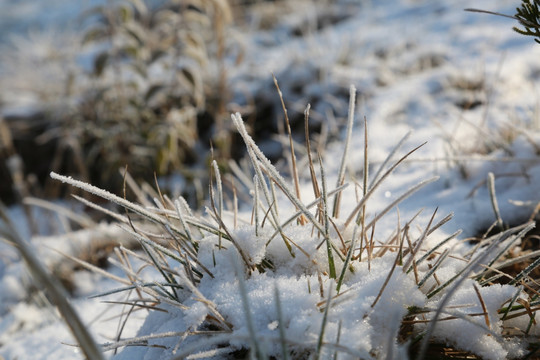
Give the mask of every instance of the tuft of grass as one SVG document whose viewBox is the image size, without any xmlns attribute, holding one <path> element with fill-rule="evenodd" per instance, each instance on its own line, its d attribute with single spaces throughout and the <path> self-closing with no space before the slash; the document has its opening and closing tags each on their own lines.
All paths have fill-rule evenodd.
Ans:
<svg viewBox="0 0 540 360">
<path fill-rule="evenodd" d="M 376 214 L 368 214 L 368 203 L 374 193 L 396 168 L 413 154 L 421 145 L 393 160 L 406 138 L 402 139 L 371 177 L 368 172 L 367 125 L 365 121 L 363 191 L 356 204 L 350 209 L 343 208 L 338 195 L 347 187 L 346 172 L 347 155 L 343 156 L 337 174 L 326 174 L 322 156 L 317 154 L 319 166 L 315 169 L 310 141 L 306 138 L 306 177 L 298 164 L 293 165 L 292 178 L 284 178 L 250 137 L 240 115 L 235 113 L 231 118 L 246 145 L 251 168 L 246 171 L 237 166 L 233 168 L 240 181 L 251 192 L 251 219 L 244 219 L 234 202 L 225 201 L 227 193 L 218 163 L 213 161 L 208 205 L 205 216 L 191 211 L 183 198 L 172 200 L 158 191 L 152 204 L 140 195 L 145 204 L 138 204 L 86 183 L 53 173 L 51 177 L 112 202 L 125 209 L 125 215 L 115 215 L 122 228 L 139 242 L 143 251 L 137 252 L 122 248 L 115 251 L 116 258 L 109 260 L 125 272 L 125 279 L 80 260 L 80 264 L 119 282 L 122 287 L 97 296 L 136 292 L 137 299 L 118 303 L 132 308 L 119 327 L 118 340 L 131 312 L 138 310 L 161 311 L 160 304 L 167 304 L 183 311 L 189 311 L 186 294 L 206 308 L 208 315 L 185 331 L 140 336 L 107 344 L 105 349 L 114 349 L 128 345 L 148 346 L 148 341 L 158 338 L 176 337 L 182 343 L 186 338 L 203 335 L 204 339 L 191 341 L 189 346 L 174 349 L 178 358 L 234 353 L 237 349 L 228 343 L 241 340 L 254 358 L 263 359 L 273 355 L 294 359 L 299 352 L 319 359 L 330 350 L 336 358 L 342 353 L 364 358 L 393 354 L 394 343 L 411 341 L 418 357 L 426 357 L 433 345 L 432 338 L 439 321 L 464 321 L 501 342 L 503 336 L 494 330 L 493 316 L 507 320 L 521 317 L 533 320 L 539 305 L 535 295 L 528 296 L 525 289 L 530 289 L 530 276 L 540 263 L 533 255 L 520 257 L 533 260 L 528 266 L 511 278 L 510 285 L 516 286 L 516 292 L 493 314 L 489 314 L 482 288 L 475 284 L 488 286 L 509 262 L 509 253 L 534 226 L 532 222 L 512 228 L 482 240 L 467 253 L 457 252 L 459 231 L 434 244 L 428 240 L 436 231 L 452 218 L 452 214 L 439 218 L 437 208 L 416 236 L 412 229 L 420 211 L 402 223 L 401 216 L 397 208 L 401 202 L 429 183 L 436 181 L 437 177 L 423 179 L 391 201 Z M 371 311 L 383 311 L 389 285 L 398 276 L 410 277 L 432 306 L 418 307 L 402 304 L 410 311 L 405 317 L 399 316 L 403 330 L 392 339 L 385 338 L 383 349 L 355 349 L 342 345 L 345 334 L 339 324 L 335 344 L 328 341 L 328 333 L 334 310 L 351 296 L 359 285 L 348 283 L 359 267 L 366 264 L 370 272 L 376 258 L 388 258 L 388 267 L 369 303 Z M 278 235 L 286 251 L 279 260 L 285 263 L 302 259 L 306 264 L 301 275 L 313 277 L 312 283 L 308 280 L 309 289 L 318 280 L 320 301 L 314 312 L 322 312 L 321 327 L 315 342 L 307 339 L 302 342 L 289 338 L 280 294 L 274 289 L 278 332 L 275 337 L 261 337 L 254 321 L 253 305 L 247 284 L 262 273 L 285 271 L 267 253 Z M 216 303 L 205 297 L 198 287 L 203 281 L 216 281 L 225 265 L 222 254 L 234 251 L 234 273 L 238 283 L 242 310 L 249 336 L 236 334 L 233 323 Z M 464 310 L 447 306 L 450 300 L 469 278 L 475 280 L 474 290 L 483 313 L 470 315 Z M 260 241 L 265 246 L 262 258 L 253 259 L 237 233 L 243 225 L 252 229 L 251 241 Z M 393 233 L 387 239 L 378 239 L 375 229 L 382 218 L 394 209 L 398 212 L 398 223 Z M 441 282 L 437 275 L 450 260 L 464 263 L 453 278 Z M 310 235 L 319 245 L 313 251 L 289 233 L 292 226 Z M 198 258 L 202 246 L 208 246 L 208 238 L 216 239 L 212 246 L 213 265 L 207 266 Z M 299 190 L 302 180 L 313 187 L 314 199 L 308 203 L 301 199 Z M 160 281 L 148 282 L 142 275 L 143 268 L 154 269 Z M 269 353 L 268 343 L 273 343 L 280 354 Z M 328 189 L 329 177 L 336 180 L 336 188 Z M 473 321 L 476 316 L 483 316 L 483 325 Z M 137 268 L 130 259 L 136 259 L 143 264 Z M 340 220 L 337 216 L 345 211 L 349 215 Z M 305 113 L 306 125 L 309 117 L 309 106 Z M 530 332 L 532 320 L 523 333 Z M 291 148 L 291 164 L 296 155 Z M 282 205 L 292 210 L 283 212 Z M 146 222 L 152 224 L 151 228 L 143 226 Z M 354 98 L 351 87 L 351 104 Z"/>
</svg>

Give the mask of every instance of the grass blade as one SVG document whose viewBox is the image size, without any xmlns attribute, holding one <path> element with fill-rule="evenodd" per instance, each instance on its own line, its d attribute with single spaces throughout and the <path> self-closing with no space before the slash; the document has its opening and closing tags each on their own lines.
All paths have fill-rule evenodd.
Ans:
<svg viewBox="0 0 540 360">
<path fill-rule="evenodd" d="M 274 290 L 274 295 L 276 303 L 276 308 L 278 323 L 279 334 L 281 346 L 282 356 L 282 360 L 289 360 L 289 354 L 286 337 L 285 330 L 285 325 L 283 319 L 282 307 L 279 295 L 279 291 L 276 283 Z"/>
<path fill-rule="evenodd" d="M 329 272 L 329 278 L 336 279 L 336 273 L 332 247 L 329 231 L 329 227 L 330 223 L 328 211 L 328 202 L 326 186 L 326 179 L 324 169 L 320 155 L 319 156 L 319 160 L 321 176 L 322 190 L 323 213 L 324 215 L 324 237 L 326 244 L 328 260 Z"/>
<path fill-rule="evenodd" d="M 255 353 L 256 358 L 259 360 L 265 360 L 267 359 L 257 337 L 257 333 L 250 308 L 248 295 L 244 277 L 245 276 L 243 270 L 238 261 L 235 261 L 236 278 L 238 279 L 239 291 L 241 298 L 247 325 L 250 336 L 250 340 L 252 348 Z"/>
<path fill-rule="evenodd" d="M 539 257 L 532 263 L 526 268 L 517 275 L 514 279 L 509 282 L 510 285 L 514 285 L 518 283 L 523 279 L 529 275 L 532 271 L 540 265 L 540 257 Z"/>
<path fill-rule="evenodd" d="M 462 284 L 474 270 L 476 266 L 486 259 L 494 248 L 498 245 L 498 241 L 493 241 L 493 243 L 482 253 L 472 260 L 455 276 L 440 287 L 427 295 L 428 299 L 436 294 L 445 287 L 452 283 L 454 284 L 447 292 L 445 296 L 441 300 L 432 320 L 429 325 L 421 344 L 417 359 L 420 360 L 424 359 L 428 346 L 428 342 L 432 335 L 435 329 L 439 315 L 442 313 L 445 306 L 449 301 L 451 297 L 454 293 Z M 534 223 L 530 223 L 526 228 L 530 229 L 534 227 Z M 509 236 L 511 233 L 507 232 L 501 233 L 501 239 L 505 233 Z"/>
<path fill-rule="evenodd" d="M 369 185 L 369 188 L 373 187 L 375 183 L 379 180 L 379 177 L 384 169 L 388 163 L 393 157 L 395 154 L 402 146 L 412 133 L 412 131 L 408 131 L 405 135 L 391 151 L 380 166 L 379 168 L 372 179 Z"/>
<path fill-rule="evenodd" d="M 249 134 L 248 134 L 240 114 L 238 113 L 232 116 L 233 122 L 243 138 L 248 148 L 248 153 L 252 153 L 256 158 L 260 160 L 260 163 L 265 169 L 271 178 L 282 190 L 289 199 L 312 223 L 321 233 L 325 232 L 313 215 L 288 187 L 285 180 L 257 146 Z M 252 162 L 257 163 L 257 160 Z M 269 205 L 272 202 L 268 201 Z"/>
<path fill-rule="evenodd" d="M 502 230 L 503 230 L 503 223 L 500 212 L 496 196 L 495 187 L 495 178 L 493 173 L 489 171 L 488 176 L 487 183 L 491 202 L 496 218 L 498 227 Z"/>
<path fill-rule="evenodd" d="M 327 323 L 328 316 L 328 312 L 330 308 L 331 304 L 332 296 L 332 287 L 330 287 L 328 292 L 328 296 L 324 312 L 319 335 L 317 345 L 315 356 L 315 360 L 319 360 L 321 355 L 321 352 L 323 344 L 325 331 Z"/>
<path fill-rule="evenodd" d="M 371 186 L 366 194 L 357 205 L 351 213 L 345 222 L 344 226 L 347 227 L 354 218 L 357 213 L 362 209 L 364 205 L 371 195 L 386 178 L 392 173 L 395 168 L 413 153 L 421 147 L 425 145 L 425 142 L 410 151 L 401 158 L 395 163 L 384 173 L 380 179 Z"/>
<path fill-rule="evenodd" d="M 15 244 L 22 257 L 23 257 L 30 271 L 36 282 L 44 286 L 53 303 L 55 304 L 76 340 L 79 343 L 81 350 L 88 359 L 102 360 L 104 357 L 101 350 L 73 307 L 68 300 L 69 296 L 58 280 L 49 274 L 45 267 L 37 257 L 26 241 L 21 238 L 14 228 L 6 213 L 4 206 L 0 202 L 0 218 L 2 221 L 0 224 L 0 236 L 4 237 Z"/>
<path fill-rule="evenodd" d="M 296 157 L 294 148 L 294 144 L 287 110 L 284 102 L 283 95 L 279 87 L 276 77 L 272 75 L 275 86 L 278 92 L 284 114 L 288 134 L 289 144 L 290 149 L 291 153 L 292 175 L 296 192 L 296 196 L 301 199 L 300 193 L 300 189 L 298 172 L 296 162 Z M 301 225 L 305 225 L 306 219 L 301 216 L 299 220 Z"/>
<path fill-rule="evenodd" d="M 377 221 L 384 216 L 393 208 L 401 202 L 423 187 L 438 180 L 440 176 L 436 176 L 429 179 L 420 182 L 414 186 L 409 189 L 403 194 L 386 207 L 383 211 L 376 215 L 374 219 L 370 221 L 370 222 L 365 228 L 366 230 L 374 226 Z"/>
<path fill-rule="evenodd" d="M 461 234 L 463 230 L 459 230 L 454 233 L 445 239 L 443 240 L 434 247 L 428 251 L 416 262 L 417 266 L 423 262 L 424 260 L 428 258 L 442 246 L 451 240 L 455 238 Z M 407 274 L 408 273 L 413 269 L 411 268 L 407 270 Z"/>
<path fill-rule="evenodd" d="M 344 183 L 346 164 L 348 156 L 352 134 L 352 131 L 354 123 L 355 101 L 356 99 L 356 88 L 351 84 L 350 91 L 347 128 L 345 142 L 337 179 L 336 187 L 340 186 Z M 333 210 L 332 215 L 335 219 L 339 217 L 339 209 L 341 197 L 341 193 L 337 193 L 334 198 Z"/>
</svg>

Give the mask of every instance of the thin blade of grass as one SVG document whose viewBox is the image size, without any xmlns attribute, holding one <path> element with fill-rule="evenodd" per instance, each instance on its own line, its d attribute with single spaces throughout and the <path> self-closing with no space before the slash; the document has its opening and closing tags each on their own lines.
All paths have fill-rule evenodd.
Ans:
<svg viewBox="0 0 540 360">
<path fill-rule="evenodd" d="M 351 84 L 349 91 L 349 102 L 348 117 L 346 134 L 343 152 L 340 165 L 338 172 L 338 176 L 336 186 L 337 187 L 341 186 L 344 182 L 345 178 L 345 174 L 346 164 L 347 163 L 354 122 L 355 103 L 356 97 L 356 88 Z M 333 209 L 332 215 L 335 219 L 339 217 L 339 210 L 341 197 L 341 193 L 337 193 L 334 198 Z"/>
<path fill-rule="evenodd" d="M 517 264 L 523 262 L 532 258 L 535 258 L 540 256 L 540 250 L 537 250 L 532 252 L 524 254 L 514 258 L 511 258 L 503 262 L 496 264 L 495 269 L 499 269 L 506 268 L 515 264 Z"/>
<path fill-rule="evenodd" d="M 350 214 L 345 222 L 344 226 L 347 227 L 350 223 L 355 217 L 355 216 L 360 210 L 371 195 L 379 186 L 393 171 L 400 164 L 413 153 L 421 147 L 427 143 L 423 143 L 410 151 L 401 158 L 395 163 L 384 173 L 380 179 L 371 186 L 366 194 L 360 201 Z"/>
<path fill-rule="evenodd" d="M 417 284 L 418 288 L 421 288 L 430 276 L 434 274 L 435 272 L 450 253 L 448 249 L 446 249 L 439 257 L 437 261 Z"/>
<path fill-rule="evenodd" d="M 181 230 L 170 224 L 168 220 L 163 218 L 155 213 L 141 206 L 128 201 L 107 191 L 86 183 L 73 179 L 73 178 L 64 176 L 51 172 L 49 176 L 54 179 L 78 188 L 121 206 L 154 222 L 163 225 L 169 225 L 177 233 L 181 236 L 185 236 Z"/>
<path fill-rule="evenodd" d="M 518 283 L 526 277 L 535 269 L 540 265 L 540 257 L 539 257 L 526 268 L 517 275 L 514 279 L 509 282 L 510 285 L 514 285 Z"/>
<path fill-rule="evenodd" d="M 368 153 L 368 134 L 367 119 L 365 116 L 364 121 L 364 158 L 363 181 L 363 185 L 362 190 L 363 198 L 365 198 L 368 191 L 368 183 L 367 185 L 369 168 Z M 366 213 L 366 206 L 367 202 L 365 201 L 359 214 L 360 218 L 357 218 L 357 224 L 360 224 L 361 231 L 360 236 L 361 236 L 360 247 L 359 261 L 361 261 L 362 254 L 364 241 L 367 243 L 366 229 L 365 225 Z M 370 269 L 371 263 L 371 259 L 368 259 L 368 266 Z M 369 250 L 368 253 L 369 256 Z"/>
<path fill-rule="evenodd" d="M 399 251 L 398 251 L 389 273 L 379 291 L 376 298 L 371 305 L 371 308 L 374 308 L 377 303 L 381 297 L 384 291 L 394 272 L 398 262 L 401 256 L 404 241 L 401 239 Z"/>
<path fill-rule="evenodd" d="M 260 161 L 261 164 L 276 183 L 284 192 L 284 193 L 289 199 L 312 223 L 321 233 L 325 232 L 313 215 L 299 199 L 295 195 L 288 187 L 285 180 L 257 146 L 251 137 L 247 132 L 242 120 L 241 115 L 238 113 L 232 116 L 233 122 L 239 131 L 247 146 Z"/>
<path fill-rule="evenodd" d="M 256 174 L 253 181 L 254 185 L 253 206 L 253 211 L 255 231 L 255 235 L 258 236 L 259 232 L 259 189 L 258 178 Z"/>
<path fill-rule="evenodd" d="M 181 209 L 181 205 L 178 199 L 174 201 L 174 206 L 179 219 L 187 237 L 187 240 L 192 244 L 195 249 L 197 249 L 196 241 L 195 240 L 193 236 L 189 227 L 186 222 Z"/>
<path fill-rule="evenodd" d="M 528 21 L 526 19 L 522 18 L 518 18 L 514 16 L 509 15 L 497 12 L 490 11 L 486 10 L 471 8 L 467 8 L 463 11 L 482 13 L 499 16 L 508 18 L 516 20 L 520 22 L 528 27 L 533 28 L 537 28 L 538 30 L 538 25 Z"/>
<path fill-rule="evenodd" d="M 317 346 L 315 356 L 315 360 L 319 360 L 321 355 L 322 345 L 323 347 L 324 336 L 328 318 L 328 312 L 330 308 L 331 304 L 332 296 L 332 289 L 331 284 L 330 286 L 324 312 L 319 335 L 317 343 Z"/>
<path fill-rule="evenodd" d="M 406 262 L 403 266 L 403 270 L 407 269 L 411 270 L 409 268 L 414 260 L 416 254 L 420 249 L 425 239 L 426 239 L 432 223 L 438 210 L 438 206 L 434 211 L 432 216 L 429 221 L 421 236 L 417 242 L 416 246 L 412 249 L 409 257 Z"/>
<path fill-rule="evenodd" d="M 330 223 L 328 211 L 328 200 L 326 188 L 326 179 L 325 175 L 324 168 L 321 157 L 319 155 L 319 162 L 321 175 L 322 191 L 322 197 L 324 220 L 324 231 L 323 233 L 326 244 L 327 252 L 328 259 L 329 273 L 330 278 L 335 279 L 336 277 L 336 273 L 332 247 L 330 238 L 329 227 Z"/>
<path fill-rule="evenodd" d="M 130 285 L 125 287 L 117 288 L 107 291 L 92 295 L 88 297 L 90 299 L 103 297 L 115 294 L 132 290 L 139 288 L 152 287 L 158 286 L 158 284 L 154 282 L 150 283 L 139 283 L 135 285 Z M 163 286 L 174 287 L 181 289 L 181 285 L 177 284 L 158 283 L 159 285 Z M 141 301 L 139 299 L 135 301 Z M 185 309 L 189 309 L 186 306 Z M 154 299 L 150 301 L 155 301 Z M 102 301 L 105 302 L 107 301 Z"/>
<path fill-rule="evenodd" d="M 120 222 L 128 224 L 127 223 L 129 222 L 127 218 L 127 217 L 105 208 L 92 202 L 81 197 L 77 195 L 72 195 L 72 197 L 86 206 L 87 206 L 96 210 Z"/>
<path fill-rule="evenodd" d="M 484 313 L 484 317 L 486 325 L 486 326 L 489 330 L 491 327 L 488 311 L 485 303 L 478 287 L 475 283 L 473 283 L 473 287 L 481 305 L 482 309 Z"/>
<path fill-rule="evenodd" d="M 397 145 L 393 147 L 393 148 L 379 167 L 373 178 L 372 177 L 371 181 L 369 185 L 369 188 L 373 187 L 375 183 L 379 180 L 379 177 L 386 166 L 393 157 L 402 146 L 412 133 L 412 131 L 409 131 L 401 138 Z"/>
<path fill-rule="evenodd" d="M 356 235 L 355 237 L 353 233 L 353 237 L 349 248 L 347 252 L 346 258 L 343 264 L 342 270 L 340 274 L 336 288 L 336 291 L 338 295 L 342 285 L 346 271 L 348 267 L 353 254 L 356 242 Z"/>
<path fill-rule="evenodd" d="M 32 197 L 25 197 L 22 202 L 26 205 L 36 206 L 45 209 L 52 211 L 69 219 L 80 225 L 81 227 L 86 228 L 90 228 L 94 227 L 98 224 L 92 220 L 89 216 L 78 214 L 71 210 L 59 205 L 53 203 L 49 201 L 44 200 Z"/>
<path fill-rule="evenodd" d="M 340 346 L 339 345 L 341 336 L 342 325 L 342 321 L 340 320 L 338 324 L 337 336 L 336 341 L 336 345 Z M 338 358 L 338 351 L 339 350 L 335 349 L 333 357 L 333 360 L 337 360 Z"/>
<path fill-rule="evenodd" d="M 522 230 L 519 233 L 512 237 L 511 241 L 508 241 L 508 244 L 502 248 L 492 260 L 487 264 L 487 268 L 486 271 L 481 274 L 477 277 L 477 281 L 481 281 L 487 274 L 491 272 L 489 269 L 493 267 L 493 266 L 496 262 L 498 260 L 503 256 L 508 253 L 509 249 L 516 244 L 517 241 L 523 239 L 521 238 L 527 234 L 531 230 L 526 228 Z"/>
<path fill-rule="evenodd" d="M 411 196 L 414 193 L 419 190 L 423 187 L 438 180 L 440 176 L 436 176 L 429 179 L 420 182 L 409 189 L 403 194 L 386 207 L 383 211 L 377 214 L 374 219 L 371 220 L 365 228 L 366 230 L 374 226 L 377 221 L 384 216 L 393 208 L 404 200 Z"/>
<path fill-rule="evenodd" d="M 244 277 L 244 272 L 238 261 L 234 261 L 235 268 L 236 272 L 236 277 L 238 280 L 240 297 L 241 297 L 244 314 L 246 320 L 246 324 L 250 335 L 250 341 L 252 349 L 255 353 L 255 357 L 259 360 L 265 360 L 267 359 L 264 353 L 264 350 L 261 346 L 257 337 L 257 333 L 251 311 L 249 301 L 247 290 Z"/>
<path fill-rule="evenodd" d="M 214 175 L 216 180 L 217 192 L 218 199 L 217 214 L 221 219 L 223 215 L 223 204 L 224 206 L 223 197 L 223 190 L 220 171 L 216 161 L 214 159 L 212 162 L 212 167 L 214 171 Z M 221 235 L 219 238 L 219 246 L 221 249 Z"/>
<path fill-rule="evenodd" d="M 417 260 L 416 264 L 418 265 L 428 258 L 442 246 L 458 236 L 462 233 L 462 230 L 459 230 L 454 233 L 440 242 L 434 247 L 425 253 L 421 258 Z M 407 274 L 408 273 L 412 270 L 412 268 L 407 270 Z"/>
<path fill-rule="evenodd" d="M 58 280 L 50 275 L 40 260 L 36 257 L 35 253 L 26 242 L 16 231 L 7 215 L 4 205 L 0 203 L 0 236 L 4 237 L 15 244 L 18 250 L 25 261 L 35 281 L 45 288 L 52 301 L 57 307 L 68 327 L 80 346 L 81 350 L 88 359 L 93 359 L 100 360 L 104 359 L 102 351 L 95 341 L 76 311 L 69 302 L 69 296 Z"/>
<path fill-rule="evenodd" d="M 296 157 L 294 148 L 294 144 L 287 110 L 284 102 L 283 95 L 279 87 L 276 77 L 272 75 L 275 86 L 278 92 L 285 118 L 289 143 L 290 150 L 291 154 L 292 174 L 293 179 L 297 198 L 301 199 L 300 193 L 300 189 L 298 172 L 296 162 Z M 300 216 L 299 221 L 301 225 L 305 225 L 306 219 Z"/>
<path fill-rule="evenodd" d="M 497 222 L 498 227 L 502 230 L 503 230 L 503 223 L 500 212 L 496 196 L 495 187 L 495 178 L 493 173 L 489 171 L 488 175 L 487 182 L 490 199 L 492 206 Z"/>
<path fill-rule="evenodd" d="M 311 151 L 311 144 L 309 136 L 309 126 L 308 128 L 310 104 L 308 104 L 304 112 L 305 120 L 305 133 L 306 149 L 308 160 L 311 180 L 314 194 L 315 198 L 319 198 L 321 196 L 315 171 Z"/>
<path fill-rule="evenodd" d="M 274 296 L 276 303 L 276 308 L 278 324 L 279 334 L 281 346 L 282 360 L 289 360 L 289 352 L 286 339 L 285 326 L 283 319 L 282 307 L 277 283 L 274 288 Z"/>
</svg>

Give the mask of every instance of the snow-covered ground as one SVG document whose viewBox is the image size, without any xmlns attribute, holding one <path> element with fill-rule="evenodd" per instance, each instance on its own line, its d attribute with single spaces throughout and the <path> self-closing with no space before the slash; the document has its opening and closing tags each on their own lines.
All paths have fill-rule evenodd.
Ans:
<svg viewBox="0 0 540 360">
<path fill-rule="evenodd" d="M 420 237 L 437 207 L 434 224 L 452 212 L 453 218 L 425 241 L 427 250 L 460 229 L 464 232 L 446 246 L 463 257 L 468 248 L 458 241 L 474 235 L 497 221 L 487 186 L 488 173 L 493 173 L 496 196 L 503 222 L 514 225 L 525 223 L 540 200 L 540 45 L 510 30 L 515 23 L 505 18 L 463 11 L 471 7 L 513 14 L 517 1 L 414 0 L 317 2 L 297 0 L 282 6 L 284 13 L 271 14 L 278 24 L 266 31 L 259 30 L 257 17 L 233 28 L 231 38 L 242 43 L 245 60 L 229 70 L 233 96 L 239 99 L 246 93 L 277 99 L 271 85 L 271 73 L 275 73 L 291 113 L 301 114 L 307 104 L 312 103 L 312 120 L 342 129 L 341 140 L 329 143 L 323 153 L 324 170 L 328 177 L 328 191 L 335 189 L 346 135 L 346 120 L 350 84 L 357 88 L 356 121 L 352 131 L 341 214 L 335 225 L 341 227 L 360 199 L 364 159 L 364 115 L 368 123 L 369 184 L 398 141 L 411 132 L 385 169 L 409 151 L 426 142 L 383 181 L 368 201 L 366 224 L 412 186 L 437 176 L 438 180 L 426 185 L 402 203 L 376 222 L 374 239 L 383 242 L 421 210 L 410 229 L 412 242 Z M 264 257 L 272 261 L 277 270 L 254 274 L 239 282 L 236 248 L 213 252 L 219 238 L 208 234 L 200 242 L 198 261 L 211 270 L 220 268 L 213 277 L 203 276 L 198 287 L 202 295 L 183 294 L 185 309 L 162 303 L 159 311 L 139 311 L 130 316 L 121 338 L 198 330 L 214 305 L 232 331 L 207 339 L 203 335 L 173 336 L 162 339 L 146 339 L 151 346 L 126 347 L 113 357 L 117 359 L 171 359 L 186 353 L 208 350 L 217 360 L 240 348 L 250 346 L 251 323 L 267 354 L 281 357 L 280 325 L 274 288 L 278 289 L 287 343 L 300 359 L 302 349 L 316 349 L 329 289 L 336 293 L 335 282 L 326 275 L 326 250 L 309 230 L 295 224 L 284 229 L 287 236 L 310 255 L 291 258 L 278 236 L 266 248 L 265 243 L 272 234 L 269 224 L 255 237 L 253 226 L 240 225 L 231 232 L 254 264 Z M 412 273 L 406 274 L 397 266 L 380 298 L 376 298 L 397 257 L 393 251 L 372 261 L 353 262 L 354 271 L 345 276 L 341 296 L 331 300 L 321 358 L 331 358 L 335 350 L 341 350 L 339 358 L 405 358 L 405 347 L 394 342 L 402 319 L 411 307 L 435 309 L 444 301 L 467 314 L 484 312 L 471 280 L 466 280 L 449 298 L 425 296 L 437 282 L 431 278 L 420 289 Z M 69 331 L 38 290 L 30 295 L 31 281 L 16 251 L 0 242 L 0 359 L 72 359 L 81 356 Z M 524 356 L 526 343 L 502 340 L 503 327 L 521 326 L 528 321 L 526 317 L 502 324 L 496 312 L 515 293 L 516 287 L 495 285 L 479 289 L 490 319 L 490 334 L 484 317 L 476 317 L 477 324 L 461 319 L 440 322 L 433 334 L 435 339 L 490 360 Z M 123 293 L 96 299 L 87 297 L 119 287 L 115 282 L 85 271 L 74 272 L 75 296 L 72 302 L 100 344 L 114 342 L 123 305 L 102 304 L 102 299 L 124 301 Z M 37 253 L 50 265 L 59 267 L 63 259 L 50 248 L 73 253 L 87 245 L 92 237 L 127 237 L 126 232 L 113 225 L 102 224 L 91 230 L 30 239 Z M 301 199 L 307 204 L 315 198 L 302 150 L 298 145 Z M 453 277 L 465 263 L 450 256 L 436 273 L 441 283 Z M 284 196 L 279 199 L 279 217 L 285 220 L 296 208 Z M 245 287 L 252 319 L 247 319 L 241 287 Z M 318 28 L 330 12 L 341 21 Z M 239 216 L 249 225 L 252 207 L 246 206 Z M 150 282 L 160 277 L 158 272 L 148 271 L 140 276 Z M 534 324 L 528 334 L 539 336 L 540 326 Z M 342 229 L 347 241 L 353 236 L 351 227 Z M 302 28 L 304 36 L 293 36 L 293 28 Z M 333 104 L 337 120 L 333 119 L 329 104 Z M 422 276 L 429 270 L 425 264 L 419 270 Z M 113 267 L 109 270 L 120 276 L 123 272 Z M 340 242 L 332 229 L 332 238 Z"/>
</svg>

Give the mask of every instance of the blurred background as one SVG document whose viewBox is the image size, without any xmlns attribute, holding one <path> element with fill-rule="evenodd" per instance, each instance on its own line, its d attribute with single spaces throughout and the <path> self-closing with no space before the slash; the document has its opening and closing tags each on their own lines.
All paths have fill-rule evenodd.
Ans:
<svg viewBox="0 0 540 360">
<path fill-rule="evenodd" d="M 361 2 L 220 0 L 91 0 L 74 2 L 65 0 L 34 1 L 1 0 L 0 7 L 0 198 L 6 204 L 16 204 L 28 196 L 51 199 L 64 198 L 67 190 L 49 178 L 50 170 L 71 176 L 117 193 L 121 192 L 125 170 L 136 180 L 152 182 L 155 174 L 163 187 L 185 196 L 193 207 L 200 205 L 206 188 L 207 166 L 212 156 L 226 173 L 231 159 L 240 159 L 244 150 L 230 126 L 230 113 L 240 111 L 250 126 L 252 134 L 272 159 L 278 159 L 282 152 L 281 140 L 274 136 L 283 131 L 281 103 L 271 77 L 272 61 L 248 54 L 248 42 L 256 43 L 259 48 L 277 47 L 286 41 L 296 40 L 349 18 L 351 9 L 360 7 Z M 330 98 L 323 99 L 322 88 L 313 88 L 307 100 L 305 83 L 324 83 L 324 71 L 316 70 L 314 79 L 311 69 L 285 69 L 277 62 L 278 78 L 289 78 L 282 88 L 287 104 L 303 103 L 290 111 L 291 125 L 303 138 L 303 107 L 311 100 L 313 119 L 310 123 L 310 132 L 319 133 L 324 114 L 332 112 L 333 128 L 345 117 L 349 85 L 333 87 Z"/>
</svg>

